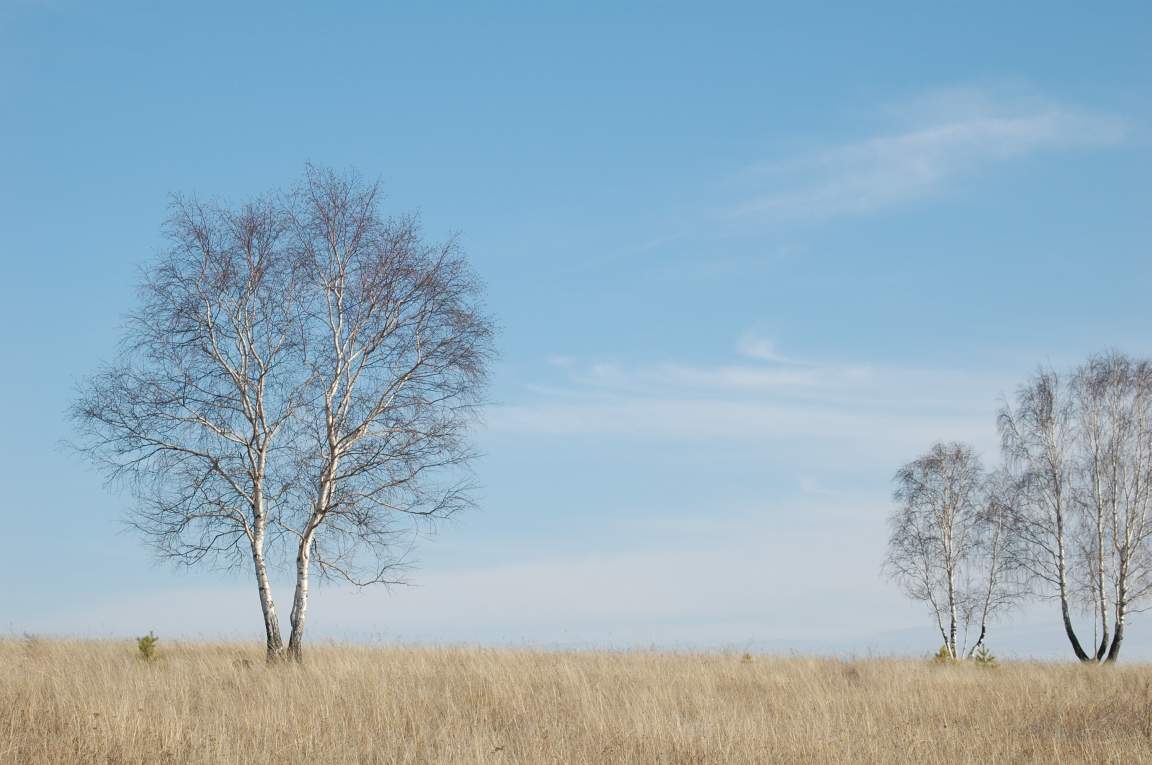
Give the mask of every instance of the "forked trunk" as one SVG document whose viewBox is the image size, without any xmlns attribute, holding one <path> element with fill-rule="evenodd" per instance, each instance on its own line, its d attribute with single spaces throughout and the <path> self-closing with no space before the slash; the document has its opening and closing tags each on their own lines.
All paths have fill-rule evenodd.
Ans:
<svg viewBox="0 0 1152 765">
<path fill-rule="evenodd" d="M 1109 649 L 1109 641 L 1111 636 L 1107 627 L 1105 627 L 1100 641 L 1095 654 L 1095 660 L 1099 662 L 1105 659 Z"/>
</svg>

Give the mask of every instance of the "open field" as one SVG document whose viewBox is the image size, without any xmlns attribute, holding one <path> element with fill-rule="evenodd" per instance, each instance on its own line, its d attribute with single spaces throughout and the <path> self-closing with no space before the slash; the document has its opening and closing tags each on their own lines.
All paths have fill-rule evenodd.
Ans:
<svg viewBox="0 0 1152 765">
<path fill-rule="evenodd" d="M 158 660 L 137 660 L 133 643 L 10 638 L 0 642 L 0 763 L 548 763 L 981 762 L 1066 762 L 1127 763 L 1152 761 L 1152 668 L 1145 666 L 1092 667 L 1011 663 L 995 668 L 932 666 L 926 661 L 809 659 L 710 654 L 539 652 L 517 650 L 315 646 L 305 667 L 266 666 L 257 647 L 222 644 L 162 644 Z"/>
</svg>

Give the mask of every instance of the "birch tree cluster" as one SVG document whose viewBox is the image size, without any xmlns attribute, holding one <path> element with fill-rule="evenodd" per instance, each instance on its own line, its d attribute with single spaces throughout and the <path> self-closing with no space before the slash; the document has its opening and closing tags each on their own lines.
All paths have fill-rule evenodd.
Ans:
<svg viewBox="0 0 1152 765">
<path fill-rule="evenodd" d="M 190 565 L 205 562 L 251 568 L 259 595 L 269 658 L 301 658 L 311 579 L 315 574 L 360 586 L 397 581 L 414 538 L 429 522 L 449 516 L 471 504 L 469 431 L 483 393 L 494 328 L 484 312 L 480 284 L 455 242 L 426 243 L 414 217 L 387 218 L 380 212 L 380 189 L 355 177 L 309 167 L 301 185 L 236 207 L 175 198 L 165 229 L 168 246 L 142 273 L 139 307 L 128 319 L 120 358 L 84 382 L 72 410 L 80 432 L 79 447 L 134 497 L 131 522 L 161 555 Z M 285 648 L 270 571 L 281 567 L 294 574 L 288 643 Z"/>
<path fill-rule="evenodd" d="M 1096 356 L 1066 374 L 1044 367 L 1023 384 L 998 413 L 1002 466 L 987 474 L 970 446 L 939 443 L 897 473 L 885 571 L 912 598 L 928 604 L 951 656 L 964 656 L 965 633 L 977 635 L 969 653 L 985 640 L 989 620 L 1029 597 L 1053 601 L 1059 608 L 1063 630 L 1075 657 L 1085 663 L 1113 662 L 1119 658 L 1129 616 L 1148 607 L 1152 593 L 1152 362 L 1112 352 Z"/>
<path fill-rule="evenodd" d="M 983 645 L 990 619 L 1014 604 L 1021 594 L 1013 574 L 1009 510 L 1004 501 L 1004 492 L 1009 483 L 1003 473 L 987 473 L 978 455 L 966 443 L 935 443 L 925 454 L 901 468 L 896 477 L 895 498 L 898 504 L 890 520 L 891 533 L 885 571 L 910 597 L 928 604 L 948 655 L 953 659 L 972 655 Z"/>
</svg>

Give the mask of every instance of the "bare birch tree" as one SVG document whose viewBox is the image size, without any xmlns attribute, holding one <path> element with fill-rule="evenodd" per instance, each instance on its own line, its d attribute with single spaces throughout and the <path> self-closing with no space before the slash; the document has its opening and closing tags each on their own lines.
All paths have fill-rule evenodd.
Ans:
<svg viewBox="0 0 1152 765">
<path fill-rule="evenodd" d="M 1112 560 L 1109 554 L 1108 533 L 1112 495 L 1111 464 L 1119 456 L 1113 428 L 1120 389 L 1112 371 L 1092 360 L 1072 377 L 1070 388 L 1076 414 L 1076 455 L 1078 467 L 1074 474 L 1077 517 L 1072 543 L 1075 554 L 1072 560 L 1071 577 L 1075 599 L 1091 613 L 1093 620 L 1093 653 L 1087 658 L 1099 662 L 1106 657 L 1110 640 L 1110 595 L 1108 589 Z"/>
<path fill-rule="evenodd" d="M 975 520 L 973 532 L 975 537 L 971 556 L 965 567 L 965 592 L 969 593 L 964 619 L 966 636 L 968 628 L 978 629 L 976 640 L 972 642 L 967 654 L 970 658 L 985 641 L 990 621 L 998 615 L 1019 605 L 1026 593 L 1016 562 L 1018 555 L 1016 549 L 1017 541 L 1012 532 L 1012 511 L 1021 487 L 1006 470 L 997 470 L 985 478 L 982 489 L 982 505 L 979 516 Z"/>
<path fill-rule="evenodd" d="M 291 617 L 290 656 L 301 658 L 312 570 L 358 586 L 387 581 L 396 564 L 395 533 L 404 530 L 403 519 L 425 521 L 449 516 L 470 503 L 467 474 L 460 470 L 474 456 L 465 436 L 477 409 L 494 331 L 480 304 L 480 287 L 454 242 L 439 245 L 425 244 L 413 218 L 387 219 L 380 214 L 378 186 L 311 168 L 291 206 L 292 238 L 300 270 L 309 284 L 300 310 L 306 317 L 306 365 L 311 382 L 308 404 L 301 414 L 298 469 L 307 500 L 296 503 L 283 523 L 296 541 L 296 584 Z"/>
<path fill-rule="evenodd" d="M 1008 540 L 1002 495 L 1004 479 L 989 480 L 978 457 L 968 445 L 953 442 L 934 444 L 925 454 L 901 468 L 896 475 L 895 509 L 890 518 L 890 538 L 884 570 L 912 599 L 925 603 L 931 611 L 949 655 L 954 658 L 970 655 L 985 641 L 989 620 L 999 611 L 1014 603 L 1016 598 L 1006 547 Z M 969 645 L 969 634 L 978 630 L 976 639 Z"/>
<path fill-rule="evenodd" d="M 1152 586 L 1152 393 L 1152 364 L 1111 353 L 1091 358 L 1075 375 L 1074 388 L 1079 416 L 1081 471 L 1080 506 L 1084 516 L 1083 570 L 1091 584 L 1087 598 L 1100 619 L 1101 629 L 1096 660 L 1115 661 L 1119 656 L 1127 617 L 1146 600 Z M 1108 631 L 1110 610 L 1113 628 L 1110 642 Z"/>
<path fill-rule="evenodd" d="M 146 273 L 140 289 L 141 307 L 129 319 L 120 359 L 84 384 L 72 412 L 82 434 L 78 445 L 115 480 L 127 482 L 137 500 L 131 523 L 165 556 L 192 565 L 208 559 L 234 566 L 249 560 L 255 573 L 270 659 L 282 653 L 282 639 L 268 573 L 267 547 L 275 506 L 287 488 L 276 445 L 294 412 L 296 378 L 290 368 L 299 335 L 292 305 L 283 299 L 295 289 L 292 270 L 283 250 L 284 221 L 273 203 L 265 200 L 234 211 L 176 199 L 166 227 L 169 248 Z"/>
<path fill-rule="evenodd" d="M 470 504 L 468 464 L 474 454 L 467 437 L 479 404 L 492 351 L 493 326 L 483 311 L 480 285 L 455 243 L 426 244 L 413 218 L 383 218 L 377 185 L 309 167 L 303 184 L 290 193 L 234 211 L 178 201 L 168 226 L 172 247 L 148 272 L 142 289 L 143 307 L 130 320 L 123 359 L 86 383 L 75 406 L 84 451 L 135 492 L 134 524 L 163 554 L 193 564 L 209 558 L 233 565 L 250 558 L 256 575 L 270 659 L 285 652 L 268 572 L 271 549 L 294 561 L 295 581 L 287 655 L 300 660 L 312 573 L 360 586 L 393 581 L 417 530 Z"/>
<path fill-rule="evenodd" d="M 1022 545 L 1019 563 L 1042 592 L 1054 592 L 1059 602 L 1065 632 L 1077 658 L 1083 661 L 1091 660 L 1077 634 L 1072 620 L 1073 588 L 1070 567 L 1073 561 L 1078 520 L 1075 503 L 1076 455 L 1076 418 L 1075 403 L 1068 384 L 1053 370 L 1041 368 L 1031 380 L 1017 391 L 1014 404 L 1005 404 L 999 413 L 998 424 L 1006 466 L 1017 478 L 1022 489 L 1013 512 L 1013 533 Z"/>
<path fill-rule="evenodd" d="M 1017 392 L 1015 406 L 1004 406 L 999 418 L 1006 462 L 1025 488 L 1013 510 L 1013 531 L 1021 543 L 1021 565 L 1029 571 L 1040 594 L 1058 598 L 1065 630 L 1076 657 L 1085 662 L 1115 661 L 1119 657 L 1127 616 L 1144 607 L 1152 591 L 1152 365 L 1113 352 L 1092 358 L 1064 380 L 1053 371 L 1043 370 Z M 1091 614 L 1094 643 L 1086 647 L 1074 627 L 1072 612 L 1077 606 Z"/>
</svg>

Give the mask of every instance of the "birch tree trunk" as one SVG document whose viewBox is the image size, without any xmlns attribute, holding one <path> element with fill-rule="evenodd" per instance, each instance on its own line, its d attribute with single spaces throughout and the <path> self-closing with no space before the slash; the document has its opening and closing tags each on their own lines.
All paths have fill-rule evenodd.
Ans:
<svg viewBox="0 0 1152 765">
<path fill-rule="evenodd" d="M 1104 659 L 1109 643 L 1108 602 L 1105 578 L 1105 564 L 1104 543 L 1105 539 L 1102 508 L 1097 507 L 1096 530 L 1096 597 L 1098 601 L 1098 612 L 1101 629 L 1101 638 L 1095 653 L 1095 658 L 1098 662 Z"/>
<path fill-rule="evenodd" d="M 307 612 L 309 588 L 309 576 L 311 564 L 311 550 L 313 538 L 312 533 L 308 531 L 302 541 L 298 552 L 296 564 L 296 582 L 292 609 L 290 617 L 291 629 L 288 647 L 288 658 L 299 663 L 303 660 L 302 647 Z"/>
<path fill-rule="evenodd" d="M 1058 590 L 1062 619 L 1066 635 L 1077 659 L 1083 662 L 1090 662 L 1094 660 L 1084 650 L 1075 631 L 1071 618 L 1068 588 L 1066 559 L 1062 520 L 1058 520 L 1058 538 L 1057 542 L 1059 579 L 1058 580 Z"/>
<path fill-rule="evenodd" d="M 947 640 L 947 644 L 950 655 L 954 659 L 958 658 L 957 639 L 958 628 L 957 619 L 957 612 L 955 578 L 954 564 L 949 566 L 948 579 L 948 592 L 949 614 L 950 618 L 949 625 L 949 632 Z"/>
<path fill-rule="evenodd" d="M 265 529 L 262 523 L 254 530 L 252 546 L 252 555 L 258 586 L 259 597 L 266 633 L 266 657 L 269 662 L 279 660 L 283 654 L 283 643 L 276 609 L 267 572 L 267 568 L 264 553 Z"/>
<path fill-rule="evenodd" d="M 1110 663 L 1118 660 L 1120 653 L 1121 646 L 1124 636 L 1124 629 L 1126 618 L 1126 606 L 1120 603 L 1117 607 L 1115 631 L 1112 642 L 1107 654 L 1106 661 Z"/>
<path fill-rule="evenodd" d="M 1064 478 L 1061 471 L 1057 466 L 1066 459 L 1066 455 L 1052 443 L 1052 434 L 1045 434 L 1048 440 L 1046 456 L 1051 474 L 1055 527 L 1057 582 L 1062 621 L 1066 635 L 1077 659 L 1082 662 L 1091 662 L 1094 658 L 1086 652 L 1077 635 L 1071 616 L 1071 612 L 1068 573 L 1067 547 Z"/>
<path fill-rule="evenodd" d="M 1128 607 L 1127 581 L 1129 572 L 1126 560 L 1121 564 L 1116 593 L 1116 620 L 1115 631 L 1112 642 L 1107 654 L 1106 661 L 1110 663 L 1116 661 L 1119 657 L 1121 646 L 1124 636 L 1124 629 Z"/>
</svg>

